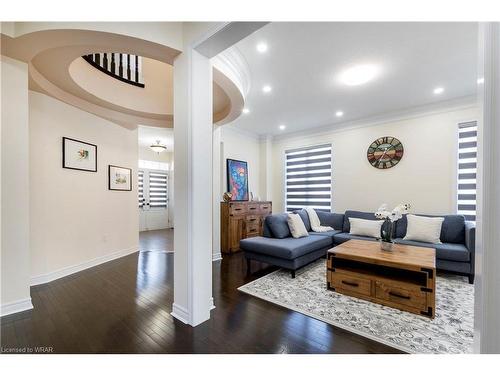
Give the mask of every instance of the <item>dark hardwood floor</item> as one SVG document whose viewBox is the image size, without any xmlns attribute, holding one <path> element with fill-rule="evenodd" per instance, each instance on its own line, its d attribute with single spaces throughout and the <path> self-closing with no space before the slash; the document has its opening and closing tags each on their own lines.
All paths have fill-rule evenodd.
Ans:
<svg viewBox="0 0 500 375">
<path fill-rule="evenodd" d="M 246 267 L 242 254 L 235 254 L 213 264 L 213 292 L 216 308 L 212 311 L 210 320 L 194 328 L 177 321 L 170 315 L 173 296 L 173 253 L 166 253 L 172 250 L 172 231 L 157 231 L 141 234 L 141 251 L 130 255 L 52 282 L 31 288 L 34 310 L 20 313 L 1 318 L 1 340 L 2 352 L 15 348 L 26 348 L 47 347 L 55 353 L 399 353 L 397 350 L 298 313 L 261 300 L 237 291 L 237 287 L 276 269 L 254 263 L 251 277 L 246 277 Z"/>
</svg>

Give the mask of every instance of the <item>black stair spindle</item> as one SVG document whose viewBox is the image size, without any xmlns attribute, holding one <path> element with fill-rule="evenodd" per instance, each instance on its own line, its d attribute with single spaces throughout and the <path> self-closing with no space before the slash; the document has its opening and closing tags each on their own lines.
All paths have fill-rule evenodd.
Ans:
<svg viewBox="0 0 500 375">
<path fill-rule="evenodd" d="M 104 69 L 108 70 L 108 54 L 106 53 L 104 53 L 103 61 L 103 65 Z"/>
<path fill-rule="evenodd" d="M 127 54 L 127 79 L 130 80 L 131 80 L 131 76 L 130 61 L 130 54 Z"/>
<path fill-rule="evenodd" d="M 139 71 L 138 64 L 139 60 L 137 55 L 135 55 L 135 82 L 139 83 Z"/>
<path fill-rule="evenodd" d="M 144 84 L 140 82 L 139 71 L 139 58 L 137 55 L 133 55 L 121 53 L 111 53 L 111 59 L 109 56 L 110 53 L 97 53 L 84 55 L 81 57 L 97 69 L 123 82 L 139 87 L 144 88 Z M 134 69 L 132 69 L 132 59 L 134 59 L 135 63 Z"/>
<path fill-rule="evenodd" d="M 123 77 L 123 54 L 120 53 L 119 56 L 119 76 L 122 77 Z"/>
<path fill-rule="evenodd" d="M 113 52 L 111 55 L 111 68 L 110 70 L 112 74 L 115 74 L 115 55 Z"/>
</svg>

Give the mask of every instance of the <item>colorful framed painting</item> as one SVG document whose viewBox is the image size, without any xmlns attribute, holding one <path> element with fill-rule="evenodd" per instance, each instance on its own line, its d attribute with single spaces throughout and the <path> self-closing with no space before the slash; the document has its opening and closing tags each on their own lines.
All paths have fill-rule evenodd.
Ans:
<svg viewBox="0 0 500 375">
<path fill-rule="evenodd" d="M 108 190 L 125 191 L 132 191 L 132 171 L 130 168 L 126 168 L 112 165 L 108 165 Z"/>
<path fill-rule="evenodd" d="M 232 195 L 232 201 L 249 201 L 248 184 L 248 167 L 247 162 L 238 160 L 231 159 L 227 159 L 227 189 Z"/>
<path fill-rule="evenodd" d="M 62 163 L 63 168 L 93 172 L 97 172 L 97 146 L 89 143 L 70 138 L 63 137 L 62 148 Z"/>
</svg>

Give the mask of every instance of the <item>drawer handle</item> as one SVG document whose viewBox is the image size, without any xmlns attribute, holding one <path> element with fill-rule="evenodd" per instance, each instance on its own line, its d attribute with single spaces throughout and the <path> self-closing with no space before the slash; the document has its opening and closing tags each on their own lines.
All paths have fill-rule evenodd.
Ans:
<svg viewBox="0 0 500 375">
<path fill-rule="evenodd" d="M 266 206 L 261 207 L 264 209 L 268 209 L 270 207 Z"/>
<path fill-rule="evenodd" d="M 250 207 L 250 210 L 255 210 L 257 208 L 253 207 Z"/>
<path fill-rule="evenodd" d="M 253 221 L 252 222 L 257 220 L 254 218 L 253 219 L 249 219 L 249 221 Z"/>
<path fill-rule="evenodd" d="M 349 285 L 349 286 L 358 287 L 359 285 L 358 283 L 345 281 L 346 280 L 342 280 L 342 284 Z"/>
<path fill-rule="evenodd" d="M 400 298 L 405 299 L 410 299 L 410 296 L 407 296 L 396 293 L 391 291 L 390 293 L 389 291 L 389 295 Z"/>
<path fill-rule="evenodd" d="M 240 208 L 236 208 L 233 210 L 238 211 L 243 210 Z"/>
</svg>

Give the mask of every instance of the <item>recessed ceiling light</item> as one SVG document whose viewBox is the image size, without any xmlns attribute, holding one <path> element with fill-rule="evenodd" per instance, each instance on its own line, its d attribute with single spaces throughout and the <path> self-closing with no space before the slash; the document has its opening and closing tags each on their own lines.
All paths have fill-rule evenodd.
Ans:
<svg viewBox="0 0 500 375">
<path fill-rule="evenodd" d="M 477 84 L 483 84 L 484 82 L 484 78 L 481 78 L 477 79 Z"/>
<path fill-rule="evenodd" d="M 259 53 L 264 53 L 268 50 L 268 46 L 265 42 L 261 42 L 257 44 L 256 48 Z"/>
<path fill-rule="evenodd" d="M 364 84 L 374 79 L 378 75 L 380 70 L 378 66 L 370 64 L 364 64 L 360 65 L 357 65 L 347 69 L 339 75 L 339 80 L 346 85 L 351 86 L 355 86 Z"/>
<path fill-rule="evenodd" d="M 270 87 L 272 86 L 266 85 L 264 86 L 263 86 L 262 90 L 264 93 L 268 93 L 271 92 L 272 88 Z"/>
<path fill-rule="evenodd" d="M 243 108 L 242 111 L 242 113 L 247 114 L 251 111 L 247 108 Z"/>
<path fill-rule="evenodd" d="M 280 125 L 279 128 L 281 130 L 285 130 L 286 128 L 286 126 L 284 125 Z"/>
<path fill-rule="evenodd" d="M 442 87 L 436 87 L 433 91 L 434 94 L 438 95 L 443 93 L 444 92 L 444 88 Z"/>
<path fill-rule="evenodd" d="M 344 113 L 342 112 L 344 111 L 338 111 L 335 113 L 336 117 L 342 117 Z"/>
</svg>

